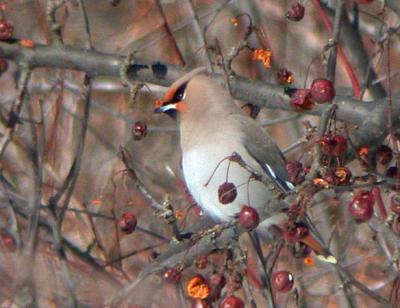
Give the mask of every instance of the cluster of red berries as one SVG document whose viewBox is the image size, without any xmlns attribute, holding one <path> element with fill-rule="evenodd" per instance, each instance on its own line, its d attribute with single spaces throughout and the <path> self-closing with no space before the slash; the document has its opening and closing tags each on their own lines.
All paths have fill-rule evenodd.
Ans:
<svg viewBox="0 0 400 308">
<path fill-rule="evenodd" d="M 295 106 L 302 109 L 310 109 L 315 103 L 322 104 L 333 100 L 336 94 L 335 89 L 333 84 L 330 80 L 322 78 L 316 78 L 312 83 L 310 89 L 298 89 L 294 91 L 291 95 L 290 103 Z"/>
</svg>

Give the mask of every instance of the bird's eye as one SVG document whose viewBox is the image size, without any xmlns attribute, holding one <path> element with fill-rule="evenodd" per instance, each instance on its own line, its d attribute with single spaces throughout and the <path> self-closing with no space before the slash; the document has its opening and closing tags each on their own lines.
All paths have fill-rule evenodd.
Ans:
<svg viewBox="0 0 400 308">
<path fill-rule="evenodd" d="M 185 97 L 185 92 L 187 84 L 187 83 L 183 84 L 176 90 L 176 91 L 174 96 L 172 100 L 173 102 L 177 102 L 182 101 Z"/>
</svg>

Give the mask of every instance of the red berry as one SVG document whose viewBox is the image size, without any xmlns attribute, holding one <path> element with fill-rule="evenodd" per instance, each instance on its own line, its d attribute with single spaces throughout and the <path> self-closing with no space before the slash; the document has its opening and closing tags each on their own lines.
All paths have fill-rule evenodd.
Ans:
<svg viewBox="0 0 400 308">
<path fill-rule="evenodd" d="M 11 38 L 13 33 L 13 26 L 9 23 L 3 19 L 1 20 L 0 21 L 0 40 L 7 40 Z"/>
<path fill-rule="evenodd" d="M 135 229 L 137 224 L 137 220 L 136 216 L 133 213 L 129 212 L 125 212 L 127 213 L 123 213 L 121 217 L 119 219 L 118 223 L 121 230 L 123 232 L 127 234 L 131 234 Z"/>
<path fill-rule="evenodd" d="M 147 134 L 147 127 L 146 123 L 138 121 L 139 122 L 135 122 L 135 123 L 132 130 L 133 136 L 135 140 L 140 140 L 144 138 Z"/>
<path fill-rule="evenodd" d="M 292 84 L 294 80 L 293 73 L 286 69 L 287 68 L 281 68 L 277 73 L 277 77 L 278 81 L 282 84 Z"/>
<path fill-rule="evenodd" d="M 174 283 L 178 283 L 180 281 L 181 277 L 181 272 L 174 268 L 169 268 L 171 269 L 166 270 L 164 274 L 164 278 L 169 282 Z"/>
<path fill-rule="evenodd" d="M 287 12 L 287 18 L 292 21 L 299 21 L 303 18 L 305 14 L 305 10 L 304 6 L 297 2 L 298 3 L 293 4 L 290 11 Z"/>
<path fill-rule="evenodd" d="M 318 142 L 321 150 L 323 154 L 330 156 L 334 156 L 338 157 L 344 154 L 347 150 L 347 140 L 341 135 L 324 135 Z"/>
<path fill-rule="evenodd" d="M 373 214 L 373 203 L 374 201 L 372 193 L 365 191 L 360 191 L 359 193 L 355 195 L 349 205 L 348 209 L 351 216 L 359 223 L 365 222 L 371 219 L 371 218 Z"/>
<path fill-rule="evenodd" d="M 237 195 L 237 191 L 235 186 L 233 183 L 229 182 L 226 182 L 219 186 L 218 192 L 219 202 L 223 204 L 227 204 L 232 202 L 236 199 Z"/>
<path fill-rule="evenodd" d="M 289 181 L 293 184 L 296 185 L 304 181 L 304 176 L 301 175 L 301 171 L 303 170 L 303 166 L 302 166 L 301 162 L 295 160 L 291 160 L 286 163 L 285 167 L 289 177 Z"/>
<path fill-rule="evenodd" d="M 3 244 L 9 251 L 13 252 L 16 250 L 17 246 L 16 242 L 14 238 L 11 234 L 6 231 L 3 231 L 0 236 Z"/>
<path fill-rule="evenodd" d="M 310 109 L 313 105 L 313 104 L 310 98 L 311 98 L 311 95 L 310 90 L 306 89 L 297 89 L 292 95 L 290 101 L 290 103 L 299 108 L 304 109 Z"/>
<path fill-rule="evenodd" d="M 335 183 L 338 185 L 345 185 L 349 184 L 352 174 L 349 168 L 345 167 L 336 167 L 334 171 Z"/>
<path fill-rule="evenodd" d="M 377 149 L 375 154 L 376 156 L 376 162 L 382 165 L 386 165 L 390 163 L 393 157 L 393 153 L 391 148 L 385 145 L 380 145 Z"/>
<path fill-rule="evenodd" d="M 332 100 L 335 96 L 335 89 L 333 83 L 329 80 L 322 78 L 318 78 L 313 81 L 311 87 L 311 96 L 312 100 L 318 103 L 324 103 Z"/>
<path fill-rule="evenodd" d="M 395 214 L 400 215 L 400 195 L 398 194 L 396 194 L 391 197 L 390 209 L 395 213 Z"/>
<path fill-rule="evenodd" d="M 244 308 L 244 303 L 240 298 L 235 296 L 236 295 L 229 295 L 223 299 L 219 307 L 222 308 Z"/>
<path fill-rule="evenodd" d="M 282 270 L 284 271 L 279 271 L 274 273 L 271 278 L 272 284 L 273 289 L 279 292 L 287 292 L 291 290 L 294 284 L 294 280 L 293 276 L 290 272 L 286 271 Z"/>
<path fill-rule="evenodd" d="M 239 224 L 246 229 L 250 230 L 255 228 L 258 226 L 259 222 L 259 216 L 257 210 L 249 206 L 245 205 L 244 206 L 243 205 L 239 214 Z"/>
<path fill-rule="evenodd" d="M 196 261 L 196 266 L 198 269 L 202 269 L 206 268 L 208 264 L 208 260 L 207 256 L 200 256 Z"/>
<path fill-rule="evenodd" d="M 296 242 L 300 241 L 309 234 L 309 230 L 307 226 L 301 223 L 297 223 L 293 226 L 288 226 L 284 233 L 284 235 L 285 239 L 289 242 Z"/>
<path fill-rule="evenodd" d="M 332 138 L 333 142 L 332 155 L 337 157 L 343 155 L 347 150 L 347 140 L 341 135 L 336 135 L 332 136 Z"/>
</svg>

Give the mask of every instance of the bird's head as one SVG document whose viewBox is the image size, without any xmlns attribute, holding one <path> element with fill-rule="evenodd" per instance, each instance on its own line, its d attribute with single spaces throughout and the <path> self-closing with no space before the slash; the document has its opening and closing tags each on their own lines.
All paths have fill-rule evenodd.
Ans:
<svg viewBox="0 0 400 308">
<path fill-rule="evenodd" d="M 155 113 L 165 113 L 173 117 L 175 117 L 178 112 L 181 120 L 190 119 L 194 120 L 207 114 L 217 112 L 220 106 L 223 101 L 230 101 L 230 97 L 225 89 L 213 78 L 205 74 L 206 69 L 201 67 L 193 70 L 176 81 L 169 87 L 163 99 L 156 102 L 156 106 Z"/>
</svg>

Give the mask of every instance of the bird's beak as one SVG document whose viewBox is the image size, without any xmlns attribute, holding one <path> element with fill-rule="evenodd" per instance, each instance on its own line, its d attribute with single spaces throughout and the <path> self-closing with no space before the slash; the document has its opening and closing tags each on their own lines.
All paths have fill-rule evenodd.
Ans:
<svg viewBox="0 0 400 308">
<path fill-rule="evenodd" d="M 165 113 L 172 112 L 177 110 L 177 103 L 172 103 L 166 102 L 159 100 L 157 100 L 155 106 L 156 104 L 156 108 L 154 109 L 154 113 Z"/>
</svg>

